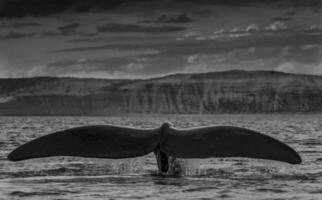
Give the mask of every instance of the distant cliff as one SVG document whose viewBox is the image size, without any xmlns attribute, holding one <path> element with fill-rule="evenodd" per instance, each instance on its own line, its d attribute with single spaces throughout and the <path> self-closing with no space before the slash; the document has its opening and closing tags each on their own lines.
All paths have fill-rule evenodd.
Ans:
<svg viewBox="0 0 322 200">
<path fill-rule="evenodd" d="M 218 72 L 199 74 L 176 74 L 157 78 L 142 80 L 115 80 L 93 79 L 63 78 L 45 77 L 10 79 L 0 79 L 0 115 L 107 115 L 144 113 L 163 114 L 202 114 L 227 113 L 322 113 L 322 76 L 288 74 L 284 73 L 268 71 L 247 71 L 233 70 L 235 71 Z"/>
</svg>

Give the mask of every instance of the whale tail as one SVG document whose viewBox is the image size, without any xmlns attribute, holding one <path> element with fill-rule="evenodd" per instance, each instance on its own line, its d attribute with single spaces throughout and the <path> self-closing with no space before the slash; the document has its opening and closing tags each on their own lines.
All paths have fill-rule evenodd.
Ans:
<svg viewBox="0 0 322 200">
<path fill-rule="evenodd" d="M 146 129 L 148 130 L 102 125 L 100 126 L 87 126 L 74 128 L 54 133 L 38 138 L 20 146 L 13 151 L 8 155 L 8 159 L 12 161 L 16 161 L 28 159 L 55 156 L 73 156 L 99 158 L 110 158 L 115 159 L 136 157 L 145 155 L 154 151 L 158 162 L 159 170 L 163 172 L 167 169 L 168 156 L 183 158 L 235 157 L 244 157 L 275 160 L 295 164 L 301 163 L 301 159 L 297 152 L 285 144 L 269 136 L 247 129 L 235 127 L 223 127 L 217 126 L 185 130 L 179 130 L 166 126 L 156 129 Z"/>
</svg>

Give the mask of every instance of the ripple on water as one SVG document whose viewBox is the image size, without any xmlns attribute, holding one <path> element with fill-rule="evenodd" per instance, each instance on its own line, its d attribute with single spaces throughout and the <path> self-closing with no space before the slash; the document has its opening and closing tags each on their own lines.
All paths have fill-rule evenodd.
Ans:
<svg viewBox="0 0 322 200">
<path fill-rule="evenodd" d="M 69 191 L 65 190 L 67 191 L 63 191 L 59 190 L 61 191 L 37 191 L 39 192 L 34 191 L 30 192 L 18 191 L 13 191 L 9 193 L 9 196 L 22 197 L 30 197 L 35 196 L 39 197 L 44 196 L 53 196 L 66 194 L 71 193 L 76 193 L 78 192 Z"/>
</svg>

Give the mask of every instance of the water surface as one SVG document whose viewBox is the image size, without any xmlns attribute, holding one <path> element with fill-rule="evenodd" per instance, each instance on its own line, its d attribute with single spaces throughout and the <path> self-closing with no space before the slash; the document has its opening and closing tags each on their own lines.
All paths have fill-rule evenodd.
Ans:
<svg viewBox="0 0 322 200">
<path fill-rule="evenodd" d="M 111 117 L 0 117 L 0 199 L 123 199 L 254 199 L 322 199 L 322 115 L 233 115 L 183 116 L 177 115 L 175 116 L 143 116 Z M 165 121 L 170 121 L 176 128 L 188 128 L 197 126 L 218 125 L 233 125 L 257 130 L 283 141 L 298 151 L 302 157 L 304 163 L 296 166 L 275 162 L 259 160 L 235 158 L 219 159 L 192 159 L 180 160 L 182 171 L 182 176 L 158 176 L 155 159 L 153 154 L 138 158 L 117 160 L 101 159 L 92 159 L 65 157 L 60 157 L 37 159 L 19 162 L 11 162 L 6 160 L 6 155 L 16 147 L 37 137 L 53 132 L 77 126 L 104 124 L 123 125 L 144 128 L 157 128 Z"/>
</svg>

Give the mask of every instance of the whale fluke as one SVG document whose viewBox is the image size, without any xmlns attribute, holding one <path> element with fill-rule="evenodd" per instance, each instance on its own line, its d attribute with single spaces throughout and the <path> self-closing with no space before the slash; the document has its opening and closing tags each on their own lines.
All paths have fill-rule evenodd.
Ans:
<svg viewBox="0 0 322 200">
<path fill-rule="evenodd" d="M 178 130 L 171 128 L 167 129 L 166 137 L 163 143 L 162 150 L 170 156 L 181 158 L 199 158 L 222 157 L 245 157 L 252 158 L 273 160 L 285 162 L 293 164 L 297 164 L 301 163 L 301 158 L 297 152 L 287 145 L 271 137 L 255 131 L 243 128 L 228 126 L 215 126 L 213 127 L 208 127 L 185 130 Z"/>
<path fill-rule="evenodd" d="M 13 151 L 8 155 L 8 159 L 12 161 L 16 161 L 28 159 L 55 156 L 74 156 L 100 158 L 110 158 L 115 159 L 136 157 L 145 155 L 149 153 L 154 152 L 157 158 L 159 171 L 163 172 L 168 170 L 168 156 L 180 158 L 199 158 L 222 157 L 244 157 L 274 160 L 295 164 L 301 163 L 301 159 L 297 152 L 287 145 L 273 138 L 255 131 L 243 128 L 227 126 L 213 126 L 200 128 L 181 130 L 171 128 L 169 124 L 165 123 L 160 128 L 154 129 L 139 129 L 105 125 L 78 127 L 54 133 L 41 137 L 24 144 Z"/>
<path fill-rule="evenodd" d="M 12 161 L 16 161 L 28 159 L 55 156 L 74 156 L 98 158 L 111 158 L 115 159 L 136 157 L 146 155 L 154 150 L 160 141 L 159 129 L 154 129 L 146 130 L 104 125 L 92 126 L 78 127 L 54 133 L 35 139 L 17 148 L 8 155 L 8 159 Z"/>
</svg>

